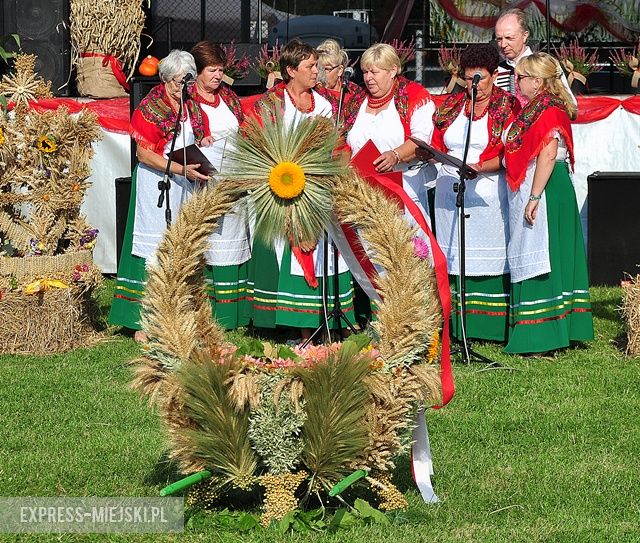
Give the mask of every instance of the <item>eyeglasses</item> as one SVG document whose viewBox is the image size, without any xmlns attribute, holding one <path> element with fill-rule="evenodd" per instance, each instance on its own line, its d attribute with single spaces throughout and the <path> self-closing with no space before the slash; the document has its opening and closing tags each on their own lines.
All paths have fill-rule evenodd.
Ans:
<svg viewBox="0 0 640 543">
<path fill-rule="evenodd" d="M 528 78 L 532 78 L 535 76 L 525 75 L 517 74 L 517 80 L 518 82 L 522 80 L 523 79 Z"/>
<path fill-rule="evenodd" d="M 330 72 L 338 68 L 341 65 L 336 65 L 331 67 L 325 66 L 324 67 L 325 72 Z"/>
</svg>

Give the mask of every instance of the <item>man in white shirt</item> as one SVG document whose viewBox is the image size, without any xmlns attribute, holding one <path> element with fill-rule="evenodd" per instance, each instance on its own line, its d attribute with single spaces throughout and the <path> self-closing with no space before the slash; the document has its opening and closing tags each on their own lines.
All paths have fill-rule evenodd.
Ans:
<svg viewBox="0 0 640 543">
<path fill-rule="evenodd" d="M 529 33 L 525 12 L 517 8 L 512 8 L 504 11 L 500 14 L 495 26 L 496 41 L 504 60 L 500 63 L 495 84 L 504 90 L 516 95 L 522 104 L 523 100 L 519 94 L 515 82 L 515 66 L 520 59 L 532 54 L 532 49 L 526 45 Z M 561 78 L 563 84 L 569 92 L 575 105 L 578 105 L 571 91 L 564 73 Z"/>
</svg>

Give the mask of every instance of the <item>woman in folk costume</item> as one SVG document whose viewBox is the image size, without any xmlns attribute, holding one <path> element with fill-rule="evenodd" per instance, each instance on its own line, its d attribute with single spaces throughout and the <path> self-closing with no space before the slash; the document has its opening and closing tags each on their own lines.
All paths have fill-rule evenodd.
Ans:
<svg viewBox="0 0 640 543">
<path fill-rule="evenodd" d="M 509 197 L 510 237 L 508 255 L 511 278 L 510 332 L 505 351 L 515 353 L 537 353 L 567 347 L 571 341 L 593 340 L 593 328 L 584 242 L 575 194 L 568 167 L 574 163 L 572 131 L 570 121 L 576 114 L 576 108 L 561 81 L 562 70 L 557 60 L 545 53 L 535 53 L 519 61 L 515 70 L 521 94 L 529 100 L 506 134 L 505 157 Z"/>
<path fill-rule="evenodd" d="M 337 115 L 337 109 L 344 84 L 343 77 L 349 62 L 349 57 L 347 51 L 343 49 L 337 41 L 333 39 L 326 39 L 318 46 L 317 51 L 319 55 L 318 63 L 319 71 L 319 80 L 317 88 L 321 87 L 328 91 L 329 96 L 333 98 L 334 111 Z M 344 91 L 343 106 L 347 103 L 352 96 L 361 91 L 361 87 L 352 81 L 347 81 Z"/>
<path fill-rule="evenodd" d="M 361 59 L 361 67 L 364 77 L 365 89 L 353 96 L 345 108 L 345 123 L 346 141 L 354 155 L 371 139 L 381 153 L 373 163 L 380 174 L 400 170 L 403 175 L 403 188 L 418 206 L 429 224 L 429 208 L 427 194 L 428 185 L 433 184 L 436 171 L 434 166 L 410 170 L 410 166 L 415 163 L 417 145 L 408 138 L 412 136 L 429 143 L 433 132 L 432 115 L 436 109 L 428 91 L 418 83 L 410 81 L 401 75 L 401 61 L 395 49 L 389 45 L 379 43 L 366 50 Z M 408 216 L 411 223 L 416 222 Z"/>
<path fill-rule="evenodd" d="M 510 285 L 507 260 L 508 222 L 508 191 L 505 180 L 504 170 L 500 170 L 503 150 L 502 133 L 511 123 L 520 107 L 516 99 L 495 85 L 499 56 L 497 50 L 490 44 L 473 44 L 463 51 L 460 64 L 467 84 L 467 91 L 451 95 L 435 112 L 432 146 L 462 161 L 467 131 L 471 129 L 467 162 L 482 175 L 467 181 L 465 196 L 466 231 L 465 235 L 466 337 L 505 342 L 507 340 Z M 460 266 L 459 258 L 457 193 L 453 186 L 460 181 L 457 167 L 442 164 L 436 182 L 435 205 L 435 219 L 437 240 L 446 256 L 455 310 L 452 321 L 452 332 L 456 338 L 461 339 Z M 480 74 L 472 123 L 470 118 L 472 83 L 474 74 Z"/>
<path fill-rule="evenodd" d="M 147 259 L 153 257 L 166 228 L 165 211 L 157 206 L 159 192 L 157 183 L 163 178 L 176 120 L 180 117 L 176 148 L 193 144 L 206 145 L 211 143 L 207 121 L 198 104 L 191 99 L 187 99 L 180 111 L 183 80 L 186 74 L 196 74 L 196 68 L 193 58 L 189 52 L 174 50 L 159 63 L 159 76 L 162 83 L 152 89 L 132 115 L 129 132 L 137 145 L 137 156 L 139 163 L 133 175 L 129 212 L 112 305 L 109 317 L 110 324 L 123 326 L 137 331 L 135 335 L 137 340 L 144 341 L 140 320 L 140 303 L 144 294 L 146 274 L 145 266 Z M 171 161 L 170 166 L 171 179 L 170 204 L 173 218 L 177 217 L 181 206 L 191 195 L 197 182 L 206 182 L 208 178 L 197 171 L 198 165 L 186 165 Z"/>
<path fill-rule="evenodd" d="M 251 256 L 248 216 L 246 206 L 238 204 L 233 211 L 220 219 L 217 227 L 209 239 L 210 247 L 205 256 L 207 264 L 205 271 L 207 291 L 215 318 L 225 328 L 230 329 L 248 325 L 250 318 L 250 303 L 248 299 L 248 262 Z M 214 165 L 224 174 L 226 164 L 223 156 L 230 148 L 231 142 L 244 118 L 240 102 L 236 94 L 222 82 L 227 59 L 223 50 L 220 46 L 209 41 L 202 41 L 195 45 L 190 51 L 194 58 L 197 70 L 197 76 L 194 83 L 189 87 L 189 96 L 196 101 L 207 118 L 216 151 L 216 158 L 220 156 L 221 161 Z"/>
<path fill-rule="evenodd" d="M 290 240 L 281 239 L 274 247 L 267 247 L 258 240 L 254 240 L 253 257 L 251 262 L 254 292 L 253 315 L 253 326 L 271 328 L 278 326 L 287 326 L 299 329 L 303 339 L 308 338 L 313 330 L 323 322 L 323 240 L 308 240 L 292 247 Z M 332 119 L 332 105 L 322 94 L 327 93 L 322 89 L 315 90 L 318 71 L 316 50 L 296 38 L 282 48 L 280 60 L 280 69 L 283 81 L 266 92 L 255 104 L 256 115 L 283 115 L 285 126 L 293 127 L 304 118 L 320 115 Z M 349 320 L 353 322 L 353 297 L 352 278 L 344 261 L 339 257 L 339 295 L 342 307 Z M 329 243 L 328 260 L 330 274 L 326 283 L 329 301 L 333 299 L 333 249 Z"/>
<path fill-rule="evenodd" d="M 401 75 L 401 61 L 395 49 L 387 44 L 377 44 L 364 51 L 360 64 L 364 78 L 365 88 L 353 96 L 346 105 L 344 123 L 347 143 L 352 153 L 356 154 L 370 139 L 381 153 L 372 163 L 378 173 L 402 172 L 403 188 L 409 198 L 413 200 L 428 225 L 431 221 L 430 205 L 427 188 L 434 183 L 436 168 L 431 165 L 420 169 L 408 170 L 416 161 L 416 144 L 408 138 L 412 136 L 429 143 L 433 132 L 432 117 L 435 107 L 428 91 L 419 84 L 409 80 Z M 371 307 L 364 293 L 357 289 L 356 303 L 359 322 L 369 320 L 376 307 Z M 416 220 L 409 211 L 405 211 L 406 220 L 413 226 L 417 225 Z"/>
</svg>

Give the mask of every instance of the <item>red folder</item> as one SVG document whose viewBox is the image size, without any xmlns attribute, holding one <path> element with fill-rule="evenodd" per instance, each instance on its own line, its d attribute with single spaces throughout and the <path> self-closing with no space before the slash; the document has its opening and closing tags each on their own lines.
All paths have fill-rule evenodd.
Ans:
<svg viewBox="0 0 640 543">
<path fill-rule="evenodd" d="M 397 203 L 402 210 L 404 206 L 401 198 L 395 193 L 386 188 L 381 184 L 369 178 L 383 177 L 402 188 L 402 172 L 396 172 L 383 173 L 377 172 L 373 162 L 382 154 L 371 140 L 368 140 L 362 148 L 352 156 L 351 163 L 365 180 L 375 187 L 380 188 L 389 199 Z"/>
</svg>

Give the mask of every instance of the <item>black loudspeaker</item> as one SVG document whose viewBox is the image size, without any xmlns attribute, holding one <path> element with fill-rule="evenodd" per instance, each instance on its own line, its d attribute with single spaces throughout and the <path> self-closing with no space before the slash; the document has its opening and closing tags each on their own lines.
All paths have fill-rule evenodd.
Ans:
<svg viewBox="0 0 640 543">
<path fill-rule="evenodd" d="M 132 177 L 115 178 L 116 212 L 116 236 L 117 266 L 119 266 L 127 220 L 131 193 L 131 187 Z"/>
<path fill-rule="evenodd" d="M 130 116 L 131 116 L 142 100 L 149 92 L 152 88 L 160 83 L 159 77 L 155 77 L 134 76 L 129 80 L 130 88 Z M 131 140 L 131 169 L 132 173 L 137 162 L 136 157 L 136 144 L 133 138 Z"/>
<path fill-rule="evenodd" d="M 70 40 L 68 28 L 69 12 L 69 0 L 0 0 L 2 6 L 3 24 L 3 35 L 17 32 L 21 41 L 21 48 L 23 52 L 37 55 L 36 72 L 46 80 L 51 80 L 53 93 L 58 96 L 68 96 L 70 92 L 69 85 L 64 86 L 70 78 Z M 10 47 L 13 51 L 16 47 Z"/>
<path fill-rule="evenodd" d="M 637 214 L 637 204 L 640 200 L 640 172 L 625 173 L 621 172 L 595 172 L 587 177 L 588 189 L 588 258 L 590 281 L 591 285 L 619 285 L 625 273 L 634 275 L 640 272 L 640 220 Z"/>
</svg>

